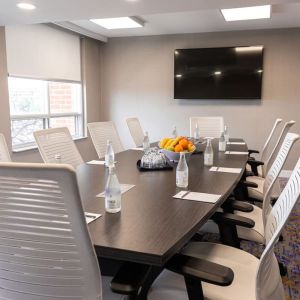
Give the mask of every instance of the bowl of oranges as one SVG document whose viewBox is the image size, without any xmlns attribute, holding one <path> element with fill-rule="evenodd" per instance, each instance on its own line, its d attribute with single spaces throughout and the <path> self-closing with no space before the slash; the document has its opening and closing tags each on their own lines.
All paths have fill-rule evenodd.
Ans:
<svg viewBox="0 0 300 300">
<path fill-rule="evenodd" d="M 159 142 L 159 146 L 162 150 L 162 151 L 165 155 L 170 161 L 175 161 L 175 162 L 179 161 L 180 157 L 180 152 L 185 152 L 186 154 L 186 159 L 190 159 L 189 158 L 194 151 L 195 151 L 196 147 L 188 138 L 180 136 L 179 136 L 175 138 L 164 138 Z"/>
</svg>

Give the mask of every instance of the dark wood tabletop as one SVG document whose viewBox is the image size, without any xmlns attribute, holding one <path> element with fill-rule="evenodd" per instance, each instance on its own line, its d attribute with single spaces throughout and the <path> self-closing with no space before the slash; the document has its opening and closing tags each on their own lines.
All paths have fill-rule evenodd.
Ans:
<svg viewBox="0 0 300 300">
<path fill-rule="evenodd" d="M 213 172 L 209 171 L 209 167 L 203 166 L 203 154 L 192 155 L 188 163 L 189 169 L 189 184 L 188 189 L 195 192 L 209 193 L 222 195 L 219 201 L 215 204 L 177 199 L 171 197 L 179 191 L 175 183 L 176 167 L 170 171 L 139 172 L 135 164 L 143 155 L 142 151 L 128 150 L 116 155 L 116 161 L 117 175 L 120 183 L 135 184 L 133 188 L 122 195 L 122 209 L 120 213 L 112 214 L 105 212 L 104 198 L 97 198 L 96 195 L 104 190 L 108 172 L 107 168 L 101 165 L 91 165 L 85 164 L 78 167 L 77 172 L 80 191 L 85 211 L 101 213 L 102 217 L 89 224 L 89 230 L 98 255 L 102 257 L 118 260 L 137 262 L 157 266 L 163 266 L 168 259 L 181 249 L 226 199 L 242 176 L 242 172 L 238 174 Z M 214 152 L 214 166 L 244 168 L 247 160 L 247 155 L 228 155 L 218 151 L 218 142 L 216 138 L 213 142 Z M 226 150 L 239 151 L 247 151 L 247 145 L 228 145 Z M 239 139 L 231 139 L 231 141 L 243 141 Z"/>
</svg>

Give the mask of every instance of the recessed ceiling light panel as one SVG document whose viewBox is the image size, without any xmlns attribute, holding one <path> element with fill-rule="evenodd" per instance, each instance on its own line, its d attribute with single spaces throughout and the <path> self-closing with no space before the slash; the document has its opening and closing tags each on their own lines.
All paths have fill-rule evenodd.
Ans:
<svg viewBox="0 0 300 300">
<path fill-rule="evenodd" d="M 227 22 L 234 21 L 247 20 L 266 19 L 271 17 L 271 5 L 264 5 L 262 6 L 244 7 L 240 8 L 222 9 L 221 10 L 222 13 L 224 17 Z"/>
<path fill-rule="evenodd" d="M 36 9 L 36 6 L 30 3 L 21 2 L 16 5 L 16 6 L 21 9 L 28 10 L 32 10 Z"/>
<path fill-rule="evenodd" d="M 106 29 L 117 29 L 132 28 L 136 28 L 143 27 L 144 24 L 141 21 L 134 17 L 121 17 L 119 18 L 115 18 L 95 19 L 90 19 L 90 21 L 91 21 L 102 27 Z"/>
</svg>

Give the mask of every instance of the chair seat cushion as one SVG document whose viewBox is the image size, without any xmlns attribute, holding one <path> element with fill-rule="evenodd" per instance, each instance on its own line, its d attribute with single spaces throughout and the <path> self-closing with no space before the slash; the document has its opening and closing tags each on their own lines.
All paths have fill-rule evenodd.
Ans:
<svg viewBox="0 0 300 300">
<path fill-rule="evenodd" d="M 263 199 L 263 191 L 264 181 L 265 179 L 261 177 L 255 176 L 249 176 L 248 178 L 247 176 L 247 181 L 255 183 L 259 186 L 256 188 L 249 187 L 248 190 L 248 194 L 250 198 L 252 198 L 257 199 L 262 201 Z"/>
<path fill-rule="evenodd" d="M 222 287 L 202 282 L 205 298 L 217 300 L 241 300 L 252 300 L 256 299 L 256 272 L 258 267 L 259 261 L 257 258 L 250 254 L 241 250 L 220 244 L 201 242 L 197 242 L 193 243 L 189 243 L 183 251 L 184 254 L 195 257 L 200 258 L 226 266 L 232 269 L 234 273 L 234 281 L 230 286 Z M 167 299 L 178 300 L 184 300 L 188 298 L 183 277 L 168 271 L 164 271 L 157 279 L 154 283 L 148 297 L 149 300 L 163 300 Z"/>
<path fill-rule="evenodd" d="M 253 211 L 248 213 L 247 212 L 235 211 L 234 213 L 241 216 L 248 218 L 254 221 L 256 225 L 252 228 L 246 228 L 241 226 L 237 226 L 238 237 L 245 240 L 254 241 L 263 244 L 264 242 L 264 230 L 262 213 L 262 209 L 254 205 L 253 206 Z"/>
</svg>

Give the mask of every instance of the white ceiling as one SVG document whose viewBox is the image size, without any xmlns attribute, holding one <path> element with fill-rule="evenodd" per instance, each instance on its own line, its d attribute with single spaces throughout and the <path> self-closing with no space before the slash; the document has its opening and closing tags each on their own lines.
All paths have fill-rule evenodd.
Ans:
<svg viewBox="0 0 300 300">
<path fill-rule="evenodd" d="M 16 7 L 17 0 L 0 0 L 0 25 L 8 25 L 53 22 L 71 21 L 72 23 L 98 34 L 108 37 L 133 36 L 185 33 L 222 31 L 275 28 L 300 27 L 300 0 L 296 1 L 282 0 L 26 0 L 38 6 L 35 11 L 22 11 Z M 250 6 L 264 4 L 273 4 L 272 11 L 272 18 L 269 20 L 253 20 L 249 21 L 225 22 L 220 12 L 220 8 L 226 8 Z M 120 16 L 138 16 L 146 22 L 144 28 L 115 30 L 107 30 L 88 21 L 90 18 L 122 17 Z"/>
</svg>

